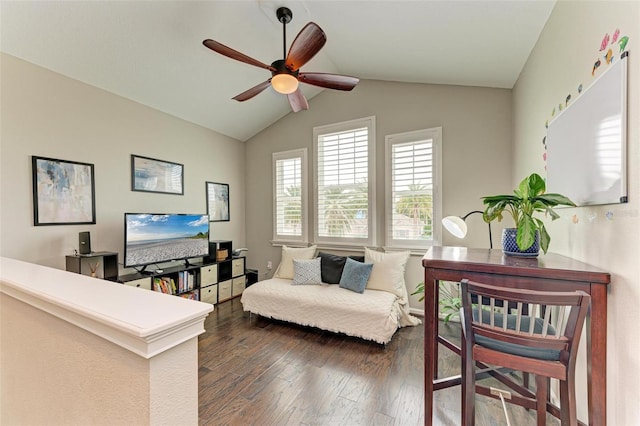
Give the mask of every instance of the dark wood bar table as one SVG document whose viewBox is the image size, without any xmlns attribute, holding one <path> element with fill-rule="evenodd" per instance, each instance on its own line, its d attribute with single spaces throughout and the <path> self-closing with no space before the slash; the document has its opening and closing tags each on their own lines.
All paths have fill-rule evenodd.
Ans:
<svg viewBox="0 0 640 426">
<path fill-rule="evenodd" d="M 425 276 L 425 349 L 425 425 L 431 425 L 433 418 L 433 391 L 461 384 L 461 375 L 438 379 L 438 344 L 442 344 L 460 355 L 460 347 L 438 335 L 439 281 L 449 281 L 458 282 L 465 278 L 471 280 L 506 287 L 536 289 L 548 291 L 563 291 L 582 290 L 591 295 L 591 306 L 586 322 L 588 377 L 588 407 L 589 425 L 606 426 L 606 354 L 607 332 L 607 293 L 610 282 L 610 274 L 585 263 L 553 253 L 542 254 L 536 258 L 505 256 L 501 250 L 480 249 L 460 247 L 431 247 L 422 259 Z"/>
</svg>

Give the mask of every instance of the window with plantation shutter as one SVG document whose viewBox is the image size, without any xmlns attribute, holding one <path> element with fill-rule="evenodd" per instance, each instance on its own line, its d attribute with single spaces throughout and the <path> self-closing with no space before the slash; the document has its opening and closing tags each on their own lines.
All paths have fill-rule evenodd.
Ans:
<svg viewBox="0 0 640 426">
<path fill-rule="evenodd" d="M 440 204 L 439 189 L 441 128 L 430 129 L 386 136 L 386 245 L 391 247 L 408 248 L 425 248 L 440 240 Z"/>
<path fill-rule="evenodd" d="M 327 243 L 339 245 L 375 245 L 374 187 L 375 181 L 374 157 L 375 137 L 375 117 L 370 117 L 342 123 L 314 128 L 315 174 L 315 189 L 314 194 L 315 224 L 314 237 L 316 243 Z"/>
<path fill-rule="evenodd" d="M 307 228 L 307 170 L 307 149 L 299 149 L 273 154 L 274 202 L 274 210 L 273 214 L 274 220 L 274 240 L 282 242 L 306 242 L 308 237 Z"/>
</svg>

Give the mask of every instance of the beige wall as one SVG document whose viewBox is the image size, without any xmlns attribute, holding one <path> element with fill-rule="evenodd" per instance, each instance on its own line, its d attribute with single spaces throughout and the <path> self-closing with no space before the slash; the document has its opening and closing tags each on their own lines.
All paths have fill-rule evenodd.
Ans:
<svg viewBox="0 0 640 426">
<path fill-rule="evenodd" d="M 197 337 L 192 338 L 148 360 L 77 326 L 5 294 L 0 294 L 1 342 L 2 363 L 0 401 L 0 422 L 4 425 L 48 424 L 55 425 L 72 424 L 111 425 L 159 425 L 196 424 L 198 416 L 197 377 Z"/>
<path fill-rule="evenodd" d="M 93 251 L 119 251 L 119 261 L 123 262 L 123 212 L 178 213 L 206 213 L 205 180 L 230 184 L 231 221 L 212 223 L 211 239 L 229 239 L 244 246 L 244 145 L 238 141 L 126 99 L 49 71 L 2 53 L 0 64 L 1 99 L 0 162 L 0 255 L 64 269 L 64 256 L 72 253 L 78 245 L 78 231 L 90 231 Z M 33 226 L 31 155 L 95 164 L 96 225 Z M 184 195 L 156 194 L 131 191 L 131 153 L 184 164 Z"/>
<path fill-rule="evenodd" d="M 1 294 L 0 299 L 2 326 L 2 406 L 1 424 L 149 424 L 150 403 L 149 396 L 150 378 L 149 361 L 129 351 L 7 295 Z"/>
<path fill-rule="evenodd" d="M 594 265 L 611 272 L 612 282 L 608 300 L 607 385 L 608 398 L 607 423 L 613 425 L 637 425 L 640 418 L 640 406 L 637 402 L 637 385 L 640 381 L 640 339 L 637 325 L 640 320 L 640 285 L 639 215 L 640 179 L 640 65 L 634 47 L 640 40 L 640 1 L 615 1 L 578 2 L 558 1 L 554 10 L 514 89 L 513 99 L 514 143 L 514 159 L 513 184 L 530 172 L 544 173 L 542 138 L 545 134 L 544 120 L 551 119 L 551 109 L 561 103 L 570 92 L 575 100 L 578 85 L 589 86 L 594 80 L 591 73 L 595 60 L 600 57 L 602 64 L 596 73 L 596 77 L 608 68 L 599 49 L 605 33 L 612 35 L 617 28 L 630 39 L 627 48 L 630 52 L 628 80 L 628 165 L 629 203 L 561 210 L 562 217 L 548 227 L 552 239 L 550 250 Z M 586 420 L 585 385 L 583 381 L 579 387 L 583 392 L 579 397 L 579 417 Z M 614 214 L 609 220 L 605 215 L 609 211 Z M 579 222 L 573 223 L 571 219 L 574 214 Z"/>
<path fill-rule="evenodd" d="M 260 268 L 261 278 L 265 276 L 267 260 L 271 260 L 276 268 L 280 258 L 280 248 L 271 246 L 272 232 L 272 153 L 304 147 L 308 148 L 309 170 L 311 174 L 313 164 L 312 127 L 371 116 L 376 116 L 376 145 L 377 183 L 376 206 L 378 213 L 378 236 L 383 236 L 384 210 L 384 157 L 385 135 L 442 126 L 443 216 L 455 214 L 460 215 L 482 207 L 481 196 L 509 190 L 511 147 L 511 90 L 454 86 L 396 83 L 364 80 L 351 92 L 326 91 L 311 100 L 309 110 L 287 116 L 246 142 L 247 234 L 249 265 Z M 445 244 L 488 248 L 487 226 L 477 214 L 469 222 L 470 233 L 465 241 L 457 240 L 449 235 L 443 235 Z M 407 286 L 410 293 L 418 282 L 423 281 L 423 271 L 420 265 L 421 256 L 412 256 L 407 271 Z M 414 296 L 411 306 L 422 309 L 421 305 Z M 379 237 L 378 246 L 384 246 L 384 241 Z M 499 232 L 494 232 L 494 237 L 499 239 Z"/>
</svg>

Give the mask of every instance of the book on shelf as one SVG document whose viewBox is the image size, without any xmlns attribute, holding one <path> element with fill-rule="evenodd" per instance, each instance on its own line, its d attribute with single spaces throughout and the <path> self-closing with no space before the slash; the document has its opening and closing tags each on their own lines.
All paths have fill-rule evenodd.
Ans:
<svg viewBox="0 0 640 426">
<path fill-rule="evenodd" d="M 185 298 L 190 300 L 194 300 L 199 301 L 199 296 L 197 292 L 188 292 L 190 293 L 185 293 L 180 295 L 180 297 Z"/>
<path fill-rule="evenodd" d="M 178 274 L 178 284 L 177 293 L 181 293 L 190 291 L 194 289 L 194 273 L 187 271 L 179 271 Z"/>
<path fill-rule="evenodd" d="M 190 291 L 194 289 L 194 273 L 187 272 L 187 290 Z"/>
<path fill-rule="evenodd" d="M 177 289 L 173 278 L 169 277 L 154 277 L 153 282 L 153 290 L 167 294 L 176 294 Z"/>
<path fill-rule="evenodd" d="M 186 292 L 194 290 L 194 283 L 195 281 L 193 272 L 185 271 L 180 271 L 178 274 L 178 282 L 179 280 L 178 289 L 178 293 Z"/>
</svg>

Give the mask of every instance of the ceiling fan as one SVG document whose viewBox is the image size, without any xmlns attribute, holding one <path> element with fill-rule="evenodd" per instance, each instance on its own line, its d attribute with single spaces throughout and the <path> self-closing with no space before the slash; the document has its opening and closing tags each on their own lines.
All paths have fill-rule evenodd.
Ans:
<svg viewBox="0 0 640 426">
<path fill-rule="evenodd" d="M 216 41 L 209 39 L 204 40 L 203 44 L 210 49 L 229 58 L 271 71 L 272 77 L 236 96 L 232 99 L 242 102 L 254 97 L 271 85 L 278 92 L 287 95 L 291 107 L 294 112 L 308 109 L 308 103 L 298 86 L 299 81 L 305 83 L 325 88 L 347 91 L 352 90 L 360 82 L 358 78 L 350 76 L 326 73 L 300 72 L 300 68 L 311 59 L 326 44 L 326 36 L 324 32 L 317 24 L 310 22 L 303 27 L 294 40 L 287 55 L 286 50 L 286 24 L 292 20 L 292 11 L 285 7 L 279 7 L 276 12 L 277 20 L 283 24 L 283 59 L 277 60 L 268 65 L 241 53 Z"/>
</svg>

